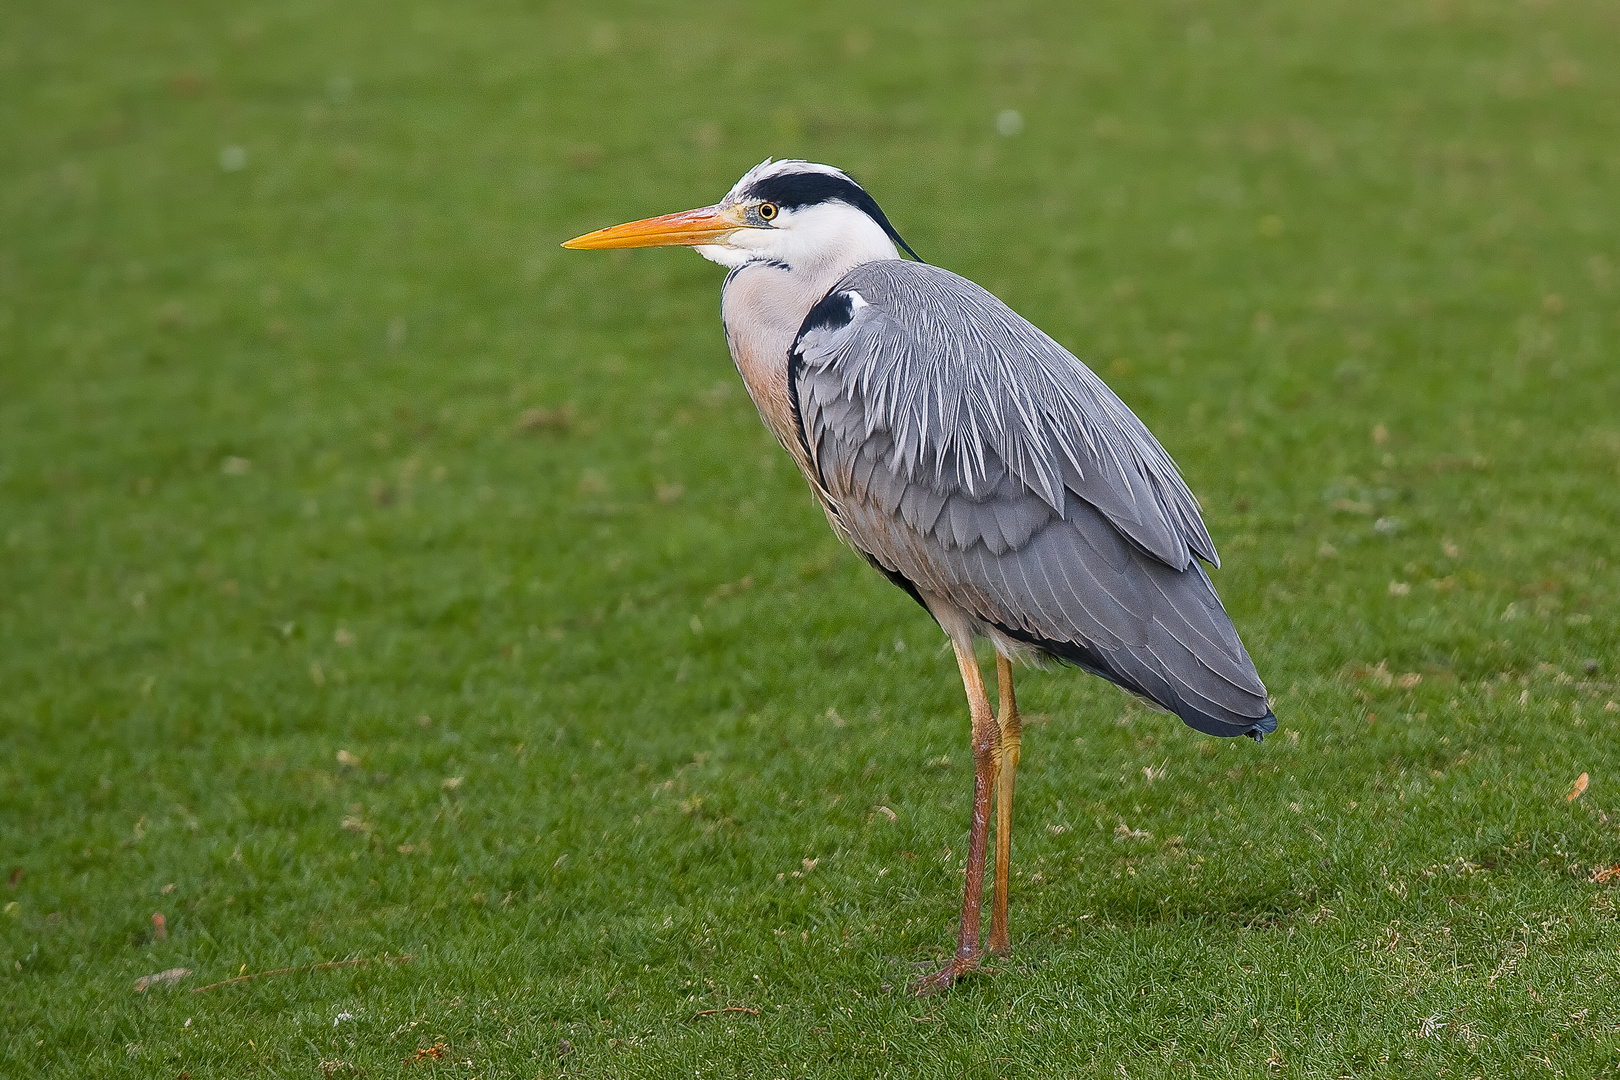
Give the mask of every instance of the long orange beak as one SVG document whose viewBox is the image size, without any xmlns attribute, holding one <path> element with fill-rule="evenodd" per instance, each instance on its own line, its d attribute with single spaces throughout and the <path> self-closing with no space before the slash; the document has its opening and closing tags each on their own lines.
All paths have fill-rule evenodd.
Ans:
<svg viewBox="0 0 1620 1080">
<path fill-rule="evenodd" d="M 721 210 L 717 205 L 625 223 L 589 233 L 564 242 L 561 246 L 571 249 L 609 249 L 660 246 L 690 246 L 716 243 L 746 225 L 741 207 Z"/>
</svg>

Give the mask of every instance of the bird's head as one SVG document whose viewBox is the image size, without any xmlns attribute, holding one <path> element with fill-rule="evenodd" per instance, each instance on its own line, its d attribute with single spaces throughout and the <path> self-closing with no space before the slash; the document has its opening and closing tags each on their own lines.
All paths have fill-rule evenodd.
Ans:
<svg viewBox="0 0 1620 1080">
<path fill-rule="evenodd" d="M 798 160 L 767 160 L 746 173 L 719 203 L 708 207 L 630 222 L 580 236 L 562 244 L 570 249 L 598 249 L 680 245 L 692 247 L 709 260 L 734 268 L 753 262 L 768 262 L 796 271 L 842 272 L 867 262 L 900 258 L 896 244 L 917 258 L 870 195 L 845 173 L 830 166 Z"/>
</svg>

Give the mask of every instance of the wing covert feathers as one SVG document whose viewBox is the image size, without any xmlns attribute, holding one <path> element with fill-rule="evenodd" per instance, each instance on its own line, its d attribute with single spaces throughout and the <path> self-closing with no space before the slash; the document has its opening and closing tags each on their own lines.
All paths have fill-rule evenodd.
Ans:
<svg viewBox="0 0 1620 1080">
<path fill-rule="evenodd" d="M 806 320 L 793 349 L 788 376 L 804 443 L 837 526 L 885 575 L 962 610 L 979 623 L 1101 675 L 1174 711 L 1197 730 L 1219 735 L 1260 735 L 1276 729 L 1263 686 L 1198 560 L 1217 561 L 1194 499 L 1165 451 L 1135 416 L 1084 364 L 980 287 L 926 263 L 870 263 L 847 274 Z"/>
</svg>

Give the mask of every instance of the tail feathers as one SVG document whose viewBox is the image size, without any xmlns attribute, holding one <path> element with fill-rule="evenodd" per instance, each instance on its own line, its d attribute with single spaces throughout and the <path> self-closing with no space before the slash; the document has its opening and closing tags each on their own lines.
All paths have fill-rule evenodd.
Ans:
<svg viewBox="0 0 1620 1080">
<path fill-rule="evenodd" d="M 1200 664 L 1197 674 L 1204 677 L 1186 680 L 1167 674 L 1162 663 L 1146 649 L 1105 650 L 1085 643 L 1047 640 L 1003 625 L 999 629 L 1008 636 L 1101 677 L 1179 716 L 1187 725 L 1200 732 L 1219 737 L 1249 736 L 1259 742 L 1279 725 L 1256 678 L 1258 692 L 1239 689 Z M 1189 681 L 1221 684 L 1220 702 L 1189 685 Z"/>
</svg>

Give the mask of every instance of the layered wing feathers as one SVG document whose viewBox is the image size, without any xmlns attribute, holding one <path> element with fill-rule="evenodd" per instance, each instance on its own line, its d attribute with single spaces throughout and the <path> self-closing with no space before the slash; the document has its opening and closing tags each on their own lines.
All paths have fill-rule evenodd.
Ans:
<svg viewBox="0 0 1620 1080">
<path fill-rule="evenodd" d="M 1199 562 L 1217 558 L 1194 499 L 1166 453 L 1130 410 L 1080 361 L 977 285 L 930 265 L 895 261 L 867 264 L 846 275 L 828 297 L 840 310 L 807 319 L 789 367 L 803 440 L 838 525 L 881 569 L 1009 634 L 1142 693 L 1213 735 L 1257 734 L 1274 729 L 1263 686 Z"/>
</svg>

